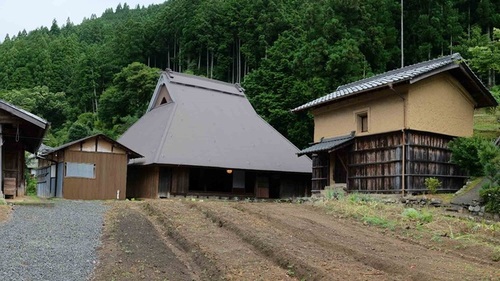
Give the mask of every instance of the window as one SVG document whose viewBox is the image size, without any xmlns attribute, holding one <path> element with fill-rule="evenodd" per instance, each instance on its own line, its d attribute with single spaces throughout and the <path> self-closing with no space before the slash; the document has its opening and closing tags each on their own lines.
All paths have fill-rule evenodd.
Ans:
<svg viewBox="0 0 500 281">
<path fill-rule="evenodd" d="M 368 124 L 369 126 L 368 117 L 368 112 L 366 111 L 362 111 L 364 112 L 360 112 L 356 113 L 357 125 L 357 131 L 362 132 L 368 132 Z"/>
<path fill-rule="evenodd" d="M 95 164 L 85 163 L 80 163 L 66 162 L 65 165 L 65 177 L 67 177 L 84 178 L 95 179 Z"/>
</svg>

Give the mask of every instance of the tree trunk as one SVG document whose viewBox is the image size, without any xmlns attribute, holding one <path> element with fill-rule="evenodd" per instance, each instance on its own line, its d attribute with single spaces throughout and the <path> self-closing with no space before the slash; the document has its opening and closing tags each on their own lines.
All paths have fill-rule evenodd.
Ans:
<svg viewBox="0 0 500 281">
<path fill-rule="evenodd" d="M 201 52 L 202 54 L 201 48 L 199 52 L 198 65 L 197 67 L 198 71 L 199 71 L 201 67 L 201 55 L 202 57 Z"/>
<path fill-rule="evenodd" d="M 471 38 L 471 22 L 470 24 L 471 20 L 471 5 L 469 0 L 468 11 L 468 40 L 472 39 Z"/>
<path fill-rule="evenodd" d="M 214 53 L 212 50 L 211 54 L 212 52 L 211 59 L 210 73 L 210 77 L 211 79 L 213 78 L 213 74 L 214 60 Z"/>
<path fill-rule="evenodd" d="M 170 60 L 170 48 L 168 44 L 167 48 L 168 52 L 167 50 L 167 68 L 170 69 L 171 69 Z"/>
<path fill-rule="evenodd" d="M 175 37 L 174 42 L 174 47 L 173 52 L 174 50 L 173 57 L 173 63 L 172 67 L 174 68 L 171 68 L 175 71 L 176 70 L 176 66 L 177 52 L 177 40 Z"/>
<path fill-rule="evenodd" d="M 182 72 L 182 47 L 180 42 L 179 44 L 179 53 L 178 58 L 179 56 L 178 65 L 178 71 L 181 72 Z"/>
<path fill-rule="evenodd" d="M 238 62 L 237 83 L 241 83 L 241 65 L 242 67 L 241 58 L 241 39 L 238 38 Z"/>
</svg>

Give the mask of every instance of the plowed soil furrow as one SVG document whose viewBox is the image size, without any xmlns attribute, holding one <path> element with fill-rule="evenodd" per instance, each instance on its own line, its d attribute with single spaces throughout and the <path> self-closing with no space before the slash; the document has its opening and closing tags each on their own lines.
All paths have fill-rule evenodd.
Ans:
<svg viewBox="0 0 500 281">
<path fill-rule="evenodd" d="M 287 204 L 256 204 L 234 203 L 222 205 L 212 202 L 196 205 L 202 211 L 219 220 L 230 229 L 241 235 L 248 235 L 248 243 L 262 243 L 272 247 L 286 247 L 287 253 L 294 256 L 301 263 L 317 268 L 319 272 L 326 272 L 328 276 L 337 279 L 347 278 L 351 280 L 364 280 L 370 275 L 376 276 L 377 280 L 387 279 L 394 280 L 462 280 L 493 279 L 499 277 L 497 268 L 483 263 L 477 263 L 452 255 L 430 250 L 418 245 L 412 244 L 376 231 L 369 227 L 354 223 L 347 223 L 328 214 L 313 211 L 303 206 Z M 328 275 L 337 269 L 341 269 L 337 275 Z"/>
<path fill-rule="evenodd" d="M 386 272 L 374 268 L 356 260 L 356 258 L 341 251 L 336 251 L 317 244 L 313 240 L 301 238 L 301 233 L 292 228 L 281 228 L 269 220 L 234 209 L 232 204 L 219 204 L 211 202 L 191 204 L 197 208 L 215 221 L 239 235 L 247 242 L 258 248 L 276 262 L 285 261 L 284 267 L 289 266 L 301 278 L 308 280 L 368 280 L 376 276 L 378 280 L 403 280 L 402 276 L 390 275 Z M 268 206 L 261 205 L 265 211 Z"/>
<path fill-rule="evenodd" d="M 201 272 L 193 269 L 187 262 L 178 256 L 172 251 L 173 245 L 168 246 L 144 214 L 135 206 L 131 206 L 120 204 L 115 204 L 112 210 L 106 219 L 108 225 L 103 238 L 103 246 L 99 252 L 99 263 L 94 271 L 93 280 L 172 280 L 186 281 L 191 280 L 200 280 Z"/>
<path fill-rule="evenodd" d="M 156 216 L 158 221 L 162 223 L 168 231 L 170 236 L 178 240 L 183 246 L 185 250 L 199 251 L 204 256 L 219 270 L 218 277 L 214 276 L 211 280 L 216 280 L 220 279 L 229 280 L 295 280 L 294 273 L 279 267 L 269 260 L 251 245 L 245 242 L 237 235 L 223 227 L 218 222 L 207 218 L 204 214 L 183 201 L 170 200 L 168 201 L 149 201 L 147 207 L 151 215 Z"/>
<path fill-rule="evenodd" d="M 453 250 L 454 244 L 444 244 L 442 251 L 431 250 L 420 243 L 401 238 L 397 233 L 365 225 L 357 221 L 328 214 L 325 209 L 308 205 L 289 204 L 178 200 L 149 200 L 145 202 L 114 202 L 107 216 L 102 248 L 99 252 L 99 262 L 95 271 L 94 280 L 311 280 L 500 280 L 500 267 L 498 262 L 477 258 L 466 258 Z"/>
</svg>

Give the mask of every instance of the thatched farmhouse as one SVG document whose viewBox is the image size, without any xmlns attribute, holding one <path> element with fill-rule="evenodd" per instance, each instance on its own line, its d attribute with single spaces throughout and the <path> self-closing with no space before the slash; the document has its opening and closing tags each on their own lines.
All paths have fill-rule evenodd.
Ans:
<svg viewBox="0 0 500 281">
<path fill-rule="evenodd" d="M 47 121 L 33 114 L 12 105 L 0 99 L 0 194 L 3 198 L 2 192 L 6 196 L 14 197 L 24 195 L 25 191 L 25 180 L 24 176 L 25 156 L 24 151 L 35 153 L 38 149 L 49 126 Z"/>
<path fill-rule="evenodd" d="M 127 197 L 153 198 L 166 197 L 170 195 L 210 195 L 273 198 L 293 196 L 303 196 L 308 193 L 311 174 L 311 162 L 309 158 L 297 158 L 298 149 L 257 114 L 247 99 L 242 88 L 237 85 L 175 72 L 168 70 L 162 73 L 145 115 L 126 131 L 118 141 L 145 157 L 131 160 L 128 173 L 127 190 Z"/>
<path fill-rule="evenodd" d="M 127 166 L 129 159 L 141 157 L 141 155 L 102 134 L 99 134 L 74 141 L 53 149 L 46 149 L 38 154 L 38 163 L 39 167 L 36 172 L 37 180 L 37 194 L 41 197 L 56 197 L 69 199 L 92 200 L 115 199 L 125 199 L 126 193 Z"/>
<path fill-rule="evenodd" d="M 326 186 L 341 185 L 351 191 L 368 192 L 396 192 L 409 193 L 426 191 L 424 180 L 430 177 L 438 178 L 442 183 L 440 191 L 453 191 L 461 188 L 466 177 L 456 166 L 450 163 L 450 152 L 447 145 L 452 138 L 472 136 L 473 130 L 473 115 L 476 108 L 496 106 L 497 102 L 491 94 L 458 54 L 443 57 L 398 69 L 338 87 L 334 92 L 293 109 L 295 112 L 308 110 L 314 115 L 314 144 L 298 154 L 312 156 L 313 162 L 312 190 L 317 192 Z"/>
</svg>

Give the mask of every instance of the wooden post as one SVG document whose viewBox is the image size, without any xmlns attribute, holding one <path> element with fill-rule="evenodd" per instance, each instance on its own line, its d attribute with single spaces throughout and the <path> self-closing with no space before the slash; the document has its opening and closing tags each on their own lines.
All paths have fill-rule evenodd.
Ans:
<svg viewBox="0 0 500 281">
<path fill-rule="evenodd" d="M 2 156 L 3 148 L 3 143 L 2 128 L 2 124 L 0 124 L 0 198 L 4 198 L 4 196 L 2 192 L 3 180 L 3 154 Z"/>
</svg>

